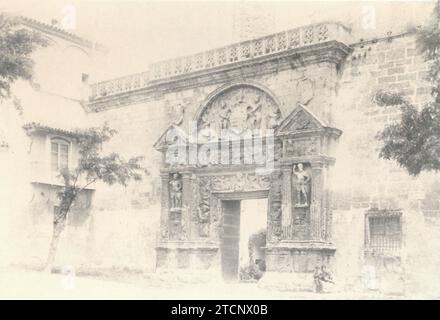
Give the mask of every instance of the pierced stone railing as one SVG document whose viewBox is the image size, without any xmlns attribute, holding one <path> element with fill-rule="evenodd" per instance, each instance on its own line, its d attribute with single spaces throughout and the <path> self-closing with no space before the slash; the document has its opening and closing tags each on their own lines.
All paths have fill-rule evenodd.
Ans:
<svg viewBox="0 0 440 320">
<path fill-rule="evenodd" d="M 293 29 L 251 40 L 246 41 L 184 57 L 164 61 L 152 64 L 148 71 L 94 84 L 91 85 L 90 96 L 90 100 L 94 100 L 100 98 L 128 92 L 148 87 L 155 81 L 218 67 L 232 64 L 289 50 L 334 40 L 345 43 L 348 39 L 348 29 L 339 23 L 327 22 Z"/>
</svg>

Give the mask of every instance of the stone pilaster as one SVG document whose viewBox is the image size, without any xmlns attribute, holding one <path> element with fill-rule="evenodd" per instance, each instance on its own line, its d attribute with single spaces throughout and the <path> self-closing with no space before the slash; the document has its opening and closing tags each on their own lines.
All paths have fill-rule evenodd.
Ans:
<svg viewBox="0 0 440 320">
<path fill-rule="evenodd" d="M 181 236 L 182 240 L 190 239 L 191 235 L 191 217 L 193 210 L 193 198 L 192 189 L 193 185 L 192 172 L 182 172 L 182 225 Z"/>
<path fill-rule="evenodd" d="M 322 191 L 323 183 L 322 165 L 312 163 L 312 176 L 311 193 L 310 218 L 310 238 L 317 241 L 322 240 L 322 229 L 325 228 L 325 220 L 322 203 L 323 203 L 323 189 Z"/>
<path fill-rule="evenodd" d="M 331 242 L 332 236 L 332 206 L 331 191 L 330 178 L 329 180 L 331 167 L 330 166 L 326 166 L 324 170 L 326 174 L 323 174 L 323 210 L 322 210 L 325 215 L 325 224 L 326 228 L 325 231 L 324 240 L 328 242 Z"/>
<path fill-rule="evenodd" d="M 162 172 L 161 175 L 161 208 L 160 231 L 160 235 L 161 239 L 165 240 L 168 239 L 169 235 L 169 173 L 167 172 Z"/>
<path fill-rule="evenodd" d="M 290 165 L 285 165 L 281 167 L 282 173 L 282 180 L 283 178 L 282 186 L 282 230 L 290 229 L 292 225 L 292 172 L 291 174 L 292 168 Z"/>
</svg>

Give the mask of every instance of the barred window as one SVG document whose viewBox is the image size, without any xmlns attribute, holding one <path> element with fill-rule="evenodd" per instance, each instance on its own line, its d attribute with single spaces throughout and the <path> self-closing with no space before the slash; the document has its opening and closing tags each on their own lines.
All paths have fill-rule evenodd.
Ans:
<svg viewBox="0 0 440 320">
<path fill-rule="evenodd" d="M 401 219 L 400 215 L 377 215 L 368 217 L 369 229 L 369 237 L 368 246 L 370 250 L 376 253 L 397 253 L 401 246 L 402 230 L 401 223 Z"/>
<path fill-rule="evenodd" d="M 55 138 L 51 140 L 51 167 L 53 171 L 59 171 L 59 170 L 64 168 L 68 168 L 69 150 L 69 142 L 65 140 L 59 138 Z"/>
</svg>

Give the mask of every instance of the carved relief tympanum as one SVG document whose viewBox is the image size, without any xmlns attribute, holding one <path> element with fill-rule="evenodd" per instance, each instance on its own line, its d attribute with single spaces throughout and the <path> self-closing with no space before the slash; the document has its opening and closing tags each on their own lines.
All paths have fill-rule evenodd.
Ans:
<svg viewBox="0 0 440 320">
<path fill-rule="evenodd" d="M 275 129 L 279 124 L 281 120 L 281 114 L 279 109 L 274 100 L 268 94 L 261 90 L 250 86 L 243 86 L 241 87 L 235 87 L 225 91 L 208 104 L 200 116 L 198 122 L 198 130 L 207 129 L 212 129 L 216 132 L 220 132 L 220 130 L 234 128 L 240 132 L 245 130 L 266 129 Z"/>
</svg>

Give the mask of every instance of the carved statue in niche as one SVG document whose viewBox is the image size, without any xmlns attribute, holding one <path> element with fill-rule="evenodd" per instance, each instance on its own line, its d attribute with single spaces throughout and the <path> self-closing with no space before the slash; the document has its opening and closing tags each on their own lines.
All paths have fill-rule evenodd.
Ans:
<svg viewBox="0 0 440 320">
<path fill-rule="evenodd" d="M 182 183 L 180 177 L 178 173 L 174 173 L 173 172 L 171 181 L 169 182 L 170 186 L 170 191 L 171 209 L 169 210 L 174 211 L 181 210 L 182 204 Z"/>
<path fill-rule="evenodd" d="M 310 186 L 311 178 L 308 172 L 304 170 L 302 162 L 298 164 L 293 166 L 293 173 L 296 177 L 296 185 L 297 201 L 294 207 L 309 207 L 310 193 Z"/>
<path fill-rule="evenodd" d="M 203 237 L 209 237 L 210 215 L 210 198 L 209 185 L 208 181 L 202 179 L 199 184 L 199 197 L 200 197 L 197 209 L 196 210 L 196 216 L 198 224 L 199 231 L 199 235 Z"/>
<path fill-rule="evenodd" d="M 170 223 L 169 228 L 170 226 L 170 232 L 169 234 L 171 239 L 180 239 L 182 235 L 183 230 L 182 219 L 182 184 L 180 175 L 177 173 L 173 173 L 169 182 L 170 188 L 169 187 L 170 193 Z"/>
</svg>

